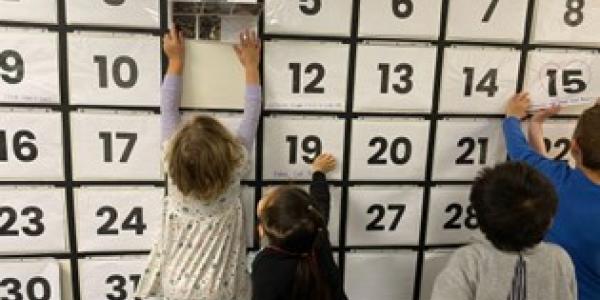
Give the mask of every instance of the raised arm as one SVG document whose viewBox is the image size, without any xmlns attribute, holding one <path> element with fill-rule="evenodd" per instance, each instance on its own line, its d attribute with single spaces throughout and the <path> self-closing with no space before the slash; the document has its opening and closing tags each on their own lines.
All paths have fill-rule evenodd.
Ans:
<svg viewBox="0 0 600 300">
<path fill-rule="evenodd" d="M 183 33 L 172 28 L 171 31 L 164 36 L 163 43 L 163 47 L 165 54 L 169 59 L 169 63 L 166 75 L 163 82 L 161 90 L 161 143 L 166 142 L 173 134 L 179 125 L 181 118 L 179 110 L 181 102 L 182 86 L 182 77 L 184 65 L 185 49 Z"/>
<path fill-rule="evenodd" d="M 246 84 L 246 89 L 244 111 L 242 121 L 237 131 L 237 135 L 240 140 L 249 153 L 253 146 L 259 122 L 261 111 L 261 92 L 259 74 L 260 52 L 261 45 L 256 33 L 248 30 L 240 34 L 240 40 L 239 44 L 233 47 L 241 63 L 245 70 Z"/>
<path fill-rule="evenodd" d="M 310 188 L 310 194 L 317 202 L 318 208 L 328 224 L 329 219 L 331 197 L 330 195 L 329 186 L 326 180 L 326 173 L 327 173 L 335 169 L 336 165 L 336 159 L 330 154 L 322 154 L 316 158 L 311 167 L 313 172 L 313 176 Z"/>
<path fill-rule="evenodd" d="M 503 122 L 503 127 L 507 149 L 511 160 L 519 161 L 523 161 L 538 170 L 551 179 L 553 183 L 558 183 L 563 180 L 570 170 L 568 165 L 547 158 L 536 151 L 530 146 L 521 127 L 521 119 L 526 117 L 530 102 L 529 96 L 524 93 L 516 95 L 510 99 L 507 109 L 506 118 Z"/>
<path fill-rule="evenodd" d="M 533 149 L 538 153 L 544 156 L 548 156 L 548 152 L 544 141 L 544 137 L 543 124 L 550 116 L 554 115 L 559 112 L 560 108 L 559 106 L 548 109 L 544 109 L 534 114 L 529 123 L 528 132 L 528 137 L 529 143 Z"/>
</svg>

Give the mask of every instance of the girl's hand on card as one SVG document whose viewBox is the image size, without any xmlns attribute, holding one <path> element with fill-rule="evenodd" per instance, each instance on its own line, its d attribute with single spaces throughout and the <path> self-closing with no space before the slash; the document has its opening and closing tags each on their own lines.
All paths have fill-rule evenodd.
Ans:
<svg viewBox="0 0 600 300">
<path fill-rule="evenodd" d="M 259 71 L 261 43 L 255 31 L 246 30 L 240 34 L 240 41 L 238 45 L 234 45 L 234 49 L 240 62 L 244 66 L 246 73 L 246 83 L 249 85 L 255 85 L 259 84 Z"/>
<path fill-rule="evenodd" d="M 184 60 L 185 56 L 185 43 L 182 31 L 172 28 L 169 33 L 165 34 L 163 38 L 163 50 L 165 54 L 169 60 L 169 67 L 167 73 L 171 74 L 180 75 L 183 73 Z"/>
<path fill-rule="evenodd" d="M 328 153 L 324 153 L 324 154 L 319 155 L 313 162 L 311 167 L 313 172 L 320 172 L 325 174 L 330 172 L 334 170 L 335 169 L 337 164 L 336 159 L 334 156 Z"/>
<path fill-rule="evenodd" d="M 523 119 L 527 116 L 527 112 L 530 106 L 531 100 L 528 93 L 520 93 L 515 95 L 509 100 L 506 111 L 506 117 L 514 117 L 519 119 Z"/>
<path fill-rule="evenodd" d="M 555 115 L 560 112 L 561 108 L 560 106 L 553 106 L 550 108 L 542 109 L 537 112 L 532 116 L 531 121 L 531 122 L 536 123 L 543 123 L 549 118 Z"/>
</svg>

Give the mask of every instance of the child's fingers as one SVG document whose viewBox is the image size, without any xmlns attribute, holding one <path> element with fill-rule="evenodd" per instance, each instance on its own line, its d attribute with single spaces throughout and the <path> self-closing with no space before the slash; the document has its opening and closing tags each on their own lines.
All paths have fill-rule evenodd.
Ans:
<svg viewBox="0 0 600 300">
<path fill-rule="evenodd" d="M 241 49 L 239 45 L 233 45 L 234 50 L 237 56 L 240 57 L 241 57 Z"/>
</svg>

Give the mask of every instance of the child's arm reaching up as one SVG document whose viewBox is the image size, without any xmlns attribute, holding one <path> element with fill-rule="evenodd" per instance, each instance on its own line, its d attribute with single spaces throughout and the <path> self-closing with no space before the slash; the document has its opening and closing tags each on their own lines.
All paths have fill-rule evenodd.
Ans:
<svg viewBox="0 0 600 300">
<path fill-rule="evenodd" d="M 325 219 L 327 224 L 329 220 L 330 206 L 330 193 L 328 184 L 326 180 L 326 174 L 336 168 L 336 160 L 334 156 L 330 154 L 322 154 L 315 159 L 311 167 L 313 174 L 313 179 L 310 186 L 310 194 L 317 202 L 319 211 Z"/>
<path fill-rule="evenodd" d="M 554 115 L 560 111 L 560 107 L 556 106 L 549 109 L 544 109 L 534 114 L 529 123 L 528 134 L 529 143 L 533 149 L 537 152 L 542 155 L 547 156 L 547 151 L 544 140 L 544 136 L 543 125 L 547 118 Z"/>
<path fill-rule="evenodd" d="M 167 141 L 175 131 L 181 120 L 179 109 L 180 108 L 182 89 L 182 78 L 184 63 L 185 49 L 183 33 L 172 28 L 169 33 L 165 34 L 163 41 L 163 50 L 169 61 L 168 69 L 161 90 L 161 143 Z"/>
<path fill-rule="evenodd" d="M 259 75 L 260 51 L 261 45 L 256 33 L 248 30 L 240 34 L 240 43 L 233 47 L 241 63 L 245 70 L 246 82 L 246 96 L 244 108 L 244 114 L 240 125 L 237 132 L 238 137 L 248 152 L 252 150 L 260 117 L 261 109 L 261 91 L 259 79 Z"/>
</svg>

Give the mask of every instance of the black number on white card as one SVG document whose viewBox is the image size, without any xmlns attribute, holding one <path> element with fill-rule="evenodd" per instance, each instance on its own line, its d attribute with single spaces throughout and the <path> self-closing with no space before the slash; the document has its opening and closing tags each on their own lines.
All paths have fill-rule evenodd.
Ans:
<svg viewBox="0 0 600 300">
<path fill-rule="evenodd" d="M 412 14 L 414 10 L 414 5 L 412 1 L 410 0 L 392 0 L 392 9 L 395 16 L 402 19 L 409 18 Z"/>
<path fill-rule="evenodd" d="M 124 139 L 128 141 L 121 156 L 118 162 L 124 163 L 128 162 L 138 137 L 137 133 L 116 132 L 115 135 L 115 140 Z M 108 163 L 113 162 L 112 132 L 99 132 L 99 138 L 103 141 L 104 147 L 104 162 Z"/>
<path fill-rule="evenodd" d="M 104 0 L 105 3 L 111 6 L 120 6 L 124 4 L 125 2 L 125 0 Z"/>
<path fill-rule="evenodd" d="M 476 141 L 475 138 L 469 137 L 464 138 L 460 139 L 457 146 L 461 148 L 467 147 L 465 151 L 456 161 L 457 165 L 475 165 L 475 160 L 471 157 L 475 151 L 477 143 L 481 147 L 480 151 L 479 164 L 484 165 L 487 163 L 487 156 L 489 140 L 488 138 L 478 138 Z"/>
<path fill-rule="evenodd" d="M 25 299 L 30 300 L 49 300 L 51 297 L 51 288 L 50 284 L 46 278 L 40 277 L 33 277 L 25 283 L 25 294 L 23 294 L 22 290 L 22 284 L 19 279 L 13 278 L 4 278 L 0 280 L 0 288 L 4 287 L 8 288 L 6 290 L 7 295 L 13 298 L 5 297 L 0 297 L 0 300 L 21 300 Z"/>
<path fill-rule="evenodd" d="M 301 147 L 305 155 L 302 155 L 302 159 L 305 163 L 310 164 L 322 153 L 322 143 L 319 137 L 314 135 L 309 135 L 304 138 L 301 143 Z M 289 157 L 289 164 L 297 164 L 298 150 L 298 136 L 286 136 L 286 142 L 289 143 L 290 154 Z"/>
<path fill-rule="evenodd" d="M 304 93 L 309 94 L 322 94 L 325 92 L 325 88 L 319 86 L 322 81 L 325 77 L 326 71 L 323 65 L 319 63 L 309 63 L 304 70 L 304 74 L 312 74 L 316 71 L 316 74 L 312 80 L 303 88 Z M 289 63 L 289 67 L 293 74 L 292 83 L 292 93 L 297 94 L 301 93 L 302 79 L 301 81 L 302 73 L 302 65 L 299 63 Z"/>
<path fill-rule="evenodd" d="M 299 6 L 302 13 L 306 15 L 313 16 L 319 13 L 321 9 L 322 5 L 322 4 L 321 0 L 300 0 L 300 4 Z"/>
<path fill-rule="evenodd" d="M 108 217 L 105 222 L 97 231 L 97 235 L 119 235 L 119 229 L 113 227 L 117 220 L 119 216 L 118 211 L 114 207 L 110 206 L 103 206 L 98 209 L 95 216 L 103 218 L 106 214 Z M 143 215 L 143 207 L 134 207 L 131 211 L 127 216 L 121 225 L 121 230 L 127 231 L 125 230 L 135 231 L 135 235 L 142 235 L 147 228 L 147 226 L 144 222 Z"/>
<path fill-rule="evenodd" d="M 489 70 L 478 83 L 475 88 L 475 92 L 487 92 L 487 97 L 494 97 L 497 92 L 498 92 L 499 88 L 497 84 L 498 73 L 498 69 L 493 68 Z M 464 67 L 463 72 L 466 76 L 466 81 L 464 95 L 466 97 L 470 97 L 473 93 L 473 89 L 475 73 L 475 69 L 472 67 Z"/>
<path fill-rule="evenodd" d="M 23 233 L 28 236 L 39 236 L 43 234 L 45 230 L 45 226 L 42 222 L 44 215 L 43 211 L 38 207 L 33 206 L 29 206 L 22 209 L 20 213 L 22 217 L 28 217 L 29 225 L 21 227 Z M 0 218 L 5 215 L 8 217 L 5 223 L 0 225 L 0 236 L 18 236 L 20 235 L 19 231 L 15 229 L 11 229 L 17 220 L 18 213 L 13 207 L 2 206 L 0 209 Z"/>
<path fill-rule="evenodd" d="M 382 205 L 378 204 L 374 204 L 369 207 L 367 211 L 368 214 L 376 214 L 374 219 L 366 226 L 366 231 L 385 231 L 385 225 L 379 223 L 385 218 L 386 207 Z M 389 204 L 386 209 L 390 211 L 395 211 L 395 215 L 393 220 L 389 227 L 388 231 L 395 231 L 407 207 L 404 205 Z"/>
<path fill-rule="evenodd" d="M 111 300 L 124 300 L 128 299 L 128 294 L 125 288 L 127 284 L 127 280 L 125 276 L 118 274 L 113 274 L 106 279 L 105 283 L 109 285 L 114 293 L 106 293 L 106 299 Z M 132 283 L 134 292 L 136 290 L 142 276 L 138 274 L 132 274 L 127 277 Z M 140 298 L 137 297 L 133 299 L 139 300 Z"/>
<path fill-rule="evenodd" d="M 498 4 L 499 0 L 491 0 L 491 2 L 482 20 L 483 23 L 485 23 L 489 22 Z"/>
<path fill-rule="evenodd" d="M 574 27 L 581 25 L 584 19 L 583 9 L 585 5 L 585 0 L 567 0 L 566 5 L 567 11 L 565 12 L 564 19 L 565 23 L 569 26 Z"/>
<path fill-rule="evenodd" d="M 24 62 L 22 57 L 17 51 L 8 49 L 0 52 L 0 68 L 3 72 L 0 76 L 5 83 L 9 84 L 17 84 L 23 81 L 24 75 Z"/>
<path fill-rule="evenodd" d="M 36 139 L 35 135 L 31 131 L 27 130 L 18 130 L 14 135 L 12 140 L 13 152 L 15 156 L 19 161 L 26 162 L 31 162 L 35 160 L 38 156 L 38 150 L 36 146 L 31 141 Z M 0 161 L 8 161 L 8 157 L 7 136 L 6 131 L 0 129 Z"/>
<path fill-rule="evenodd" d="M 568 94 L 575 94 L 583 92 L 587 89 L 587 85 L 585 81 L 581 78 L 583 75 L 583 71 L 575 69 L 566 69 L 562 71 L 562 79 L 563 91 Z M 558 92 L 557 81 L 558 70 L 554 69 L 547 69 L 547 75 L 549 79 L 549 84 L 548 88 L 549 96 L 554 97 L 558 96 Z"/>
<path fill-rule="evenodd" d="M 571 140 L 567 138 L 561 138 L 557 140 L 553 143 L 550 139 L 546 138 L 544 138 L 544 142 L 546 150 L 546 151 L 550 152 L 553 148 L 557 148 L 561 149 L 559 153 L 559 154 L 554 157 L 555 160 L 564 161 L 571 148 Z"/>
<path fill-rule="evenodd" d="M 392 84 L 392 88 L 396 93 L 403 94 L 409 93 L 413 87 L 413 82 L 410 80 L 414 72 L 413 67 L 409 64 L 403 63 L 397 65 L 394 69 L 394 73 L 399 74 L 401 84 L 396 83 Z M 378 69 L 381 73 L 381 87 L 380 91 L 383 95 L 389 93 L 390 79 L 390 64 L 381 63 L 378 65 Z"/>
<path fill-rule="evenodd" d="M 137 82 L 139 74 L 137 64 L 134 59 L 128 56 L 118 56 L 114 61 L 112 65 L 112 74 L 113 80 L 116 85 L 121 88 L 132 88 Z M 97 55 L 92 58 L 94 58 L 94 62 L 98 64 L 99 68 L 99 84 L 100 88 L 108 88 L 108 61 L 106 56 Z M 128 68 L 129 78 L 123 78 L 122 70 L 124 66 Z"/>
<path fill-rule="evenodd" d="M 461 229 L 462 225 L 459 221 L 463 214 L 464 210 L 460 204 L 456 203 L 451 203 L 445 210 L 446 213 L 452 213 L 452 217 L 444 225 L 444 229 Z M 473 207 L 469 206 L 467 209 L 467 217 L 465 220 L 464 226 L 469 229 L 473 230 L 479 227 L 477 218 Z"/>
<path fill-rule="evenodd" d="M 398 137 L 392 141 L 390 149 L 390 156 L 392 163 L 398 165 L 402 165 L 408 163 L 412 155 L 412 143 L 408 138 L 404 137 Z M 383 137 L 375 137 L 369 141 L 369 147 L 378 147 L 378 149 L 374 155 L 368 160 L 368 165 L 385 165 L 389 162 L 387 159 L 382 157 L 387 150 L 388 146 L 388 140 Z M 400 146 L 402 146 L 402 154 L 400 154 Z"/>
</svg>

